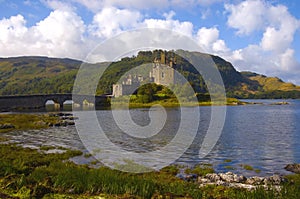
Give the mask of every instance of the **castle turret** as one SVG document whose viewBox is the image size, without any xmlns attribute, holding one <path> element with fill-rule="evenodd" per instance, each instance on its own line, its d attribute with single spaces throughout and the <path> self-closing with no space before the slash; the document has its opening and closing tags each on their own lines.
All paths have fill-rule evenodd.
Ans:
<svg viewBox="0 0 300 199">
<path fill-rule="evenodd" d="M 162 52 L 161 55 L 161 64 L 164 64 L 165 66 L 166 62 L 166 57 L 164 52 Z"/>
</svg>

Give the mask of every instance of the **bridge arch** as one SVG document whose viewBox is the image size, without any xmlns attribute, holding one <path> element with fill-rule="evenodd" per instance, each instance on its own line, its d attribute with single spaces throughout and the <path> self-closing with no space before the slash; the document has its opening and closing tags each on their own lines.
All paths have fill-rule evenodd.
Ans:
<svg viewBox="0 0 300 199">
<path fill-rule="evenodd" d="M 72 94 L 47 94 L 45 95 L 30 95 L 8 96 L 0 96 L 0 111 L 7 111 L 25 109 L 36 109 L 45 108 L 47 101 L 50 100 L 60 105 L 61 109 L 63 106 L 65 101 L 70 100 L 72 100 L 77 104 L 83 105 L 85 99 L 90 105 L 94 103 L 94 106 L 103 107 L 108 107 L 110 104 L 110 98 L 111 96 L 104 95 L 100 96 L 84 95 L 76 95 L 75 99 L 77 100 L 75 102 L 72 98 Z"/>
</svg>

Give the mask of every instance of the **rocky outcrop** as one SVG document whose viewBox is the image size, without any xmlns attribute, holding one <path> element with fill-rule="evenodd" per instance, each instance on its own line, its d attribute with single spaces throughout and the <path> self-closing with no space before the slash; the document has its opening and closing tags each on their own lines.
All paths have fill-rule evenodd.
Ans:
<svg viewBox="0 0 300 199">
<path fill-rule="evenodd" d="M 300 174 L 300 164 L 288 164 L 285 168 L 286 170 L 294 173 Z"/>
<path fill-rule="evenodd" d="M 280 189 L 281 182 L 282 183 L 286 181 L 287 180 L 283 177 L 278 175 L 275 175 L 267 177 L 260 177 L 256 176 L 248 178 L 242 175 L 238 175 L 231 172 L 226 172 L 228 173 L 220 173 L 216 174 L 216 173 L 207 174 L 204 176 L 199 176 L 198 178 L 198 182 L 202 188 L 207 185 L 217 185 L 230 187 L 239 188 L 244 188 L 249 190 L 253 190 L 259 187 L 263 187 L 267 189 L 267 188 L 272 187 L 276 189 Z"/>
<path fill-rule="evenodd" d="M 0 124 L 0 129 L 13 129 L 16 127 L 14 125 L 9 123 L 4 123 L 6 124 Z"/>
<path fill-rule="evenodd" d="M 58 122 L 54 123 L 49 123 L 48 125 L 51 127 L 55 127 L 68 126 L 75 125 L 74 119 L 75 120 L 79 118 L 75 117 L 70 113 L 52 113 L 48 115 L 51 115 L 49 116 L 57 117 L 59 118 Z"/>
</svg>

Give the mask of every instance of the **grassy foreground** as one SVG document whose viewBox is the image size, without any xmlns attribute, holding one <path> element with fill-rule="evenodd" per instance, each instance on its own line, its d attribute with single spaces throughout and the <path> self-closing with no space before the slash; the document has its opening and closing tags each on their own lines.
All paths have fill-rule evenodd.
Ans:
<svg viewBox="0 0 300 199">
<path fill-rule="evenodd" d="M 195 198 L 214 199 L 259 198 L 300 199 L 300 175 L 295 175 L 287 176 L 288 180 L 282 187 L 281 191 L 271 190 L 266 190 L 259 188 L 254 191 L 249 191 L 242 189 L 212 185 L 199 188 L 199 184 L 195 181 L 185 181 L 176 177 L 180 169 L 175 166 L 170 166 L 159 171 L 143 174 L 135 174 L 125 173 L 105 167 L 97 168 L 90 168 L 86 165 L 77 165 L 69 161 L 71 157 L 82 155 L 82 152 L 65 149 L 63 154 L 48 154 L 46 151 L 53 148 L 42 147 L 38 150 L 25 148 L 11 144 L 0 144 L 0 198 L 42 198 L 46 199 L 53 198 Z M 14 114 L 0 115 L 0 124 L 9 124 L 15 127 L 1 131 L 4 132 L 15 130 L 38 128 L 46 128 L 48 122 L 54 122 L 60 118 L 48 115 Z M 201 176 L 214 171 L 209 165 L 201 165 L 193 169 L 186 169 L 185 173 Z"/>
<path fill-rule="evenodd" d="M 67 161 L 70 157 L 74 156 L 81 155 L 81 152 L 68 150 L 64 153 L 60 154 L 47 154 L 42 150 L 35 150 L 12 145 L 0 144 L 0 194 L 1 198 L 83 198 L 204 198 L 208 199 L 213 198 L 293 198 L 300 198 L 300 175 L 295 175 L 289 176 L 289 181 L 285 184 L 280 192 L 271 189 L 267 191 L 261 188 L 251 192 L 243 189 L 230 188 L 221 186 L 210 186 L 199 188 L 199 184 L 193 181 L 189 182 L 180 179 L 174 176 L 178 171 L 178 167 L 174 166 L 170 166 L 165 168 L 160 171 L 143 174 L 135 174 L 125 173 L 104 167 L 94 169 Z M 205 175 L 213 170 L 208 167 L 198 167 L 193 170 L 188 170 L 188 173 L 194 173 L 200 175 Z"/>
<path fill-rule="evenodd" d="M 55 123 L 59 121 L 59 119 L 57 116 L 53 116 L 48 114 L 0 114 L 0 133 L 8 132 L 13 130 L 17 130 L 38 129 L 47 128 L 49 127 L 49 123 Z"/>
</svg>

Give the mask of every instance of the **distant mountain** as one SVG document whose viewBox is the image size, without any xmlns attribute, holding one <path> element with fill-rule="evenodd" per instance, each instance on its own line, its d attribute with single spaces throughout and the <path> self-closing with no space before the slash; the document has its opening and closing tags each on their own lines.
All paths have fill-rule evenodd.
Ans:
<svg viewBox="0 0 300 199">
<path fill-rule="evenodd" d="M 56 58 L 40 57 L 14 57 L 10 58 L 0 58 L 0 95 L 40 94 L 55 93 L 71 93 L 73 84 L 78 70 L 82 62 L 77 60 Z M 228 97 L 247 98 L 300 98 L 300 87 L 289 83 L 285 83 L 281 80 L 277 78 L 268 77 L 249 72 L 241 72 L 236 71 L 232 64 L 217 56 L 210 55 L 197 52 L 180 51 L 186 57 L 194 56 L 201 58 L 210 57 L 215 63 L 223 79 Z M 99 82 L 96 94 L 106 94 L 112 92 L 112 85 L 118 81 L 124 73 L 135 67 L 145 63 L 152 63 L 155 57 L 160 58 L 161 50 L 153 51 L 141 51 L 136 56 L 123 58 L 119 61 L 111 63 L 103 75 Z M 196 69 L 187 61 L 172 51 L 164 51 L 167 57 L 175 56 L 177 64 L 173 67 L 184 76 L 191 84 L 197 93 L 207 93 L 206 83 Z M 95 66 L 98 64 L 90 64 Z"/>
<path fill-rule="evenodd" d="M 277 77 L 267 77 L 267 76 L 251 72 L 241 72 L 242 75 L 251 80 L 256 82 L 260 85 L 260 89 L 255 92 L 254 94 L 249 94 L 251 95 L 247 97 L 258 98 L 300 98 L 300 86 L 291 83 L 287 83 Z"/>
<path fill-rule="evenodd" d="M 264 91 L 272 91 L 276 90 L 285 91 L 291 91 L 293 90 L 300 91 L 300 86 L 295 85 L 291 83 L 286 83 L 284 82 L 280 79 L 276 77 L 266 77 L 266 76 L 250 72 L 242 72 L 240 73 L 251 80 L 256 81 L 262 86 L 262 87 Z"/>
</svg>

